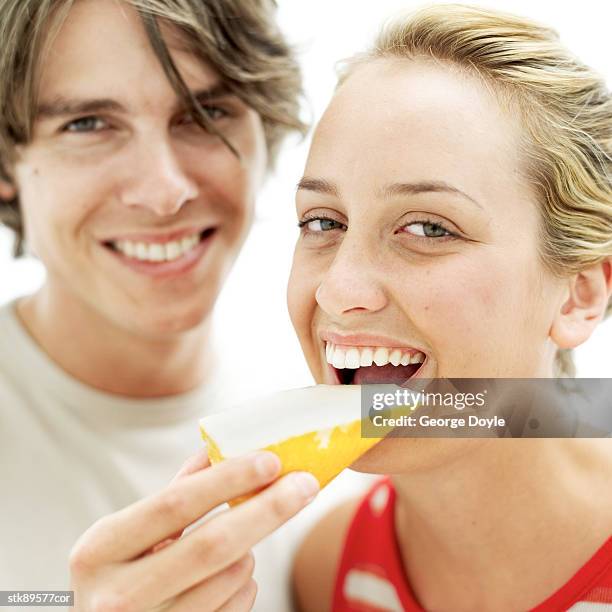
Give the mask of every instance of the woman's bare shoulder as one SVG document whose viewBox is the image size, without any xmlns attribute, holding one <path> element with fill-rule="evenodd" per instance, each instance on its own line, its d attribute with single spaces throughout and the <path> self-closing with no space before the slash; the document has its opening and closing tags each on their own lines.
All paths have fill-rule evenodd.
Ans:
<svg viewBox="0 0 612 612">
<path fill-rule="evenodd" d="M 346 534 L 351 520 L 361 499 L 357 498 L 349 500 L 334 508 L 317 523 L 307 535 L 298 549 L 293 565 L 292 578 L 294 596 L 297 609 L 301 612 L 328 612 L 331 608 L 334 587 L 337 571 L 340 561 Z"/>
</svg>

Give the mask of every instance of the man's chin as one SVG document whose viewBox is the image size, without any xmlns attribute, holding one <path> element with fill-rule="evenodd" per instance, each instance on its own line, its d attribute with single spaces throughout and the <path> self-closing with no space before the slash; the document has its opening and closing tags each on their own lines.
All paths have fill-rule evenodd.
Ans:
<svg viewBox="0 0 612 612">
<path fill-rule="evenodd" d="M 188 309 L 168 308 L 144 305 L 136 310 L 132 309 L 128 312 L 116 312 L 113 317 L 118 325 L 127 332 L 143 338 L 162 341 L 180 335 L 205 329 L 210 318 L 211 310 L 200 306 Z"/>
</svg>

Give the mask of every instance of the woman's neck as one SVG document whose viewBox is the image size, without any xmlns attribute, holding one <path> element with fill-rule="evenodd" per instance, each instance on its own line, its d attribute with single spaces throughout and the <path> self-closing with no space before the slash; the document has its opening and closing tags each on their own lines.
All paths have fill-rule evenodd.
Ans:
<svg viewBox="0 0 612 612">
<path fill-rule="evenodd" d="M 566 582 L 612 533 L 612 447 L 606 439 L 491 439 L 483 440 L 448 440 L 473 447 L 450 464 L 392 478 L 397 491 L 396 525 L 402 558 L 414 592 L 425 609 L 482 610 L 506 610 L 527 609 L 540 603 Z"/>
<path fill-rule="evenodd" d="M 92 387 L 105 392 L 134 398 L 159 397 L 181 394 L 195 388 L 205 381 L 213 363 L 208 321 L 193 329 L 167 338 L 151 338 L 120 327 L 88 305 L 77 299 L 67 298 L 45 286 L 34 295 L 19 302 L 17 306 L 18 316 L 29 333 L 50 358 L 71 376 Z"/>
</svg>

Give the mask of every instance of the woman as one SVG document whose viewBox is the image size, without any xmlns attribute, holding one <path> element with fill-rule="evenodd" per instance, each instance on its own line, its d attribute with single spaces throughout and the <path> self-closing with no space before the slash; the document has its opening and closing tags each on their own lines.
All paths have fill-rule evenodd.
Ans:
<svg viewBox="0 0 612 612">
<path fill-rule="evenodd" d="M 536 378 L 574 374 L 569 351 L 589 338 L 607 310 L 612 289 L 612 100 L 602 80 L 561 46 L 555 32 L 519 18 L 481 9 L 452 5 L 427 8 L 384 29 L 372 50 L 347 63 L 335 95 L 318 128 L 296 200 L 301 234 L 296 249 L 288 294 L 291 317 L 313 375 L 319 383 L 401 382 L 412 376 L 428 378 Z M 395 439 L 383 441 L 353 466 L 360 471 L 392 475 L 365 498 L 339 507 L 314 528 L 297 555 L 294 573 L 297 600 L 303 610 L 561 610 L 583 601 L 612 602 L 612 446 L 607 439 Z M 393 365 L 398 355 L 410 357 L 411 365 Z"/>
</svg>

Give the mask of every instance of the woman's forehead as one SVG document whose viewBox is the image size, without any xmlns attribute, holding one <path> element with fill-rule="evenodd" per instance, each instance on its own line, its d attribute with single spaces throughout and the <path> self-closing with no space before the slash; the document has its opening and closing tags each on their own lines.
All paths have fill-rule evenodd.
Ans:
<svg viewBox="0 0 612 612">
<path fill-rule="evenodd" d="M 427 143 L 429 147 L 440 145 L 456 147 L 465 153 L 468 149 L 494 151 L 503 147 L 511 154 L 519 144 L 517 124 L 500 106 L 496 95 L 478 78 L 431 62 L 403 61 L 376 61 L 357 67 L 338 90 L 325 113 L 317 132 L 321 134 L 332 131 L 352 132 L 361 137 L 399 144 L 406 141 Z M 357 124 L 361 129 L 355 130 Z"/>
<path fill-rule="evenodd" d="M 521 133 L 517 124 L 500 106 L 496 97 L 480 79 L 431 62 L 401 60 L 383 61 L 377 60 L 356 67 L 340 87 L 316 130 L 307 169 L 308 176 L 328 175 L 334 167 L 338 171 L 334 181 L 344 179 L 354 185 L 369 182 L 378 189 L 378 183 L 394 180 L 443 180 L 450 183 L 462 183 L 468 192 L 480 192 L 480 196 L 486 198 L 490 189 L 517 189 L 519 181 Z"/>
</svg>

